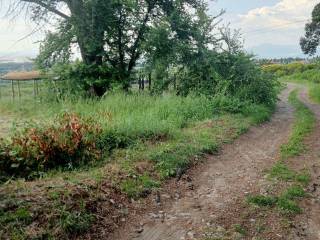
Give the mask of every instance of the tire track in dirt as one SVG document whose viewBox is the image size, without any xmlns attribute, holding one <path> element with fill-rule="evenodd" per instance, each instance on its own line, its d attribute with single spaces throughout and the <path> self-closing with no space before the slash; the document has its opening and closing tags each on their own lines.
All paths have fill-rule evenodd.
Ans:
<svg viewBox="0 0 320 240">
<path fill-rule="evenodd" d="M 224 146 L 221 152 L 218 156 L 210 156 L 204 165 L 189 173 L 190 179 L 193 179 L 191 190 L 186 191 L 181 198 L 177 197 L 163 207 L 154 208 L 139 219 L 136 219 L 136 224 L 129 225 L 119 231 L 109 239 L 129 240 L 130 239 L 145 240 L 176 240 L 201 239 L 201 234 L 207 227 L 210 223 L 219 224 L 217 219 L 222 216 L 225 212 L 230 211 L 229 207 L 235 199 L 244 199 L 248 193 L 254 191 L 258 186 L 264 170 L 272 165 L 277 159 L 279 148 L 287 139 L 291 129 L 291 125 L 293 121 L 293 108 L 289 105 L 287 100 L 289 93 L 295 86 L 290 85 L 281 94 L 277 109 L 270 122 L 252 128 L 246 133 L 232 143 Z M 137 231 L 138 222 L 142 227 Z"/>
<path fill-rule="evenodd" d="M 301 215 L 297 216 L 292 227 L 293 227 L 293 231 L 288 239 L 293 240 L 320 240 L 320 140 L 320 105 L 311 102 L 308 96 L 308 91 L 307 87 L 299 85 L 292 85 L 301 90 L 299 96 L 300 100 L 310 109 L 313 111 L 317 119 L 315 130 L 313 132 L 304 142 L 307 147 L 307 151 L 302 155 L 295 158 L 290 161 L 292 167 L 297 170 L 307 169 L 311 175 L 311 182 L 307 190 L 309 195 L 306 199 L 304 199 L 301 205 L 303 212 Z"/>
</svg>

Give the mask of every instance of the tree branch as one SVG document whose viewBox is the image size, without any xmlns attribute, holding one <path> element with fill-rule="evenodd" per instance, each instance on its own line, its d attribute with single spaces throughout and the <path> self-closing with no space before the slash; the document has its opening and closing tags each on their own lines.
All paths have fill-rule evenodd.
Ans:
<svg viewBox="0 0 320 240">
<path fill-rule="evenodd" d="M 128 71 L 130 72 L 133 68 L 135 65 L 136 61 L 140 54 L 141 53 L 137 53 L 137 48 L 139 47 L 140 41 L 141 41 L 146 30 L 146 26 L 150 16 L 150 14 L 154 7 L 155 3 L 154 2 L 150 4 L 149 5 L 147 11 L 137 35 L 137 37 L 131 49 L 130 50 L 131 54 L 131 58 L 128 67 Z"/>
<path fill-rule="evenodd" d="M 33 3 L 38 5 L 59 16 L 65 19 L 69 19 L 71 17 L 65 14 L 53 7 L 48 4 L 43 2 L 44 1 L 38 0 L 21 0 L 24 2 Z"/>
</svg>

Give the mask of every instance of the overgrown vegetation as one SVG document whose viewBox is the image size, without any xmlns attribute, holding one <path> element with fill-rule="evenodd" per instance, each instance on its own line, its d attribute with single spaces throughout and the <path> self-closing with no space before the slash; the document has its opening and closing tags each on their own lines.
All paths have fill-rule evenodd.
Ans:
<svg viewBox="0 0 320 240">
<path fill-rule="evenodd" d="M 312 111 L 301 102 L 297 97 L 297 90 L 291 93 L 289 97 L 289 102 L 294 106 L 296 110 L 295 115 L 295 121 L 292 133 L 290 137 L 289 142 L 281 147 L 281 154 L 282 158 L 286 159 L 290 157 L 296 156 L 300 154 L 304 151 L 306 147 L 303 143 L 303 139 L 311 132 L 315 125 L 316 119 Z"/>
<path fill-rule="evenodd" d="M 271 73 L 278 77 L 281 82 L 291 82 L 306 85 L 309 89 L 309 97 L 315 102 L 320 104 L 320 65 L 317 59 L 311 63 L 307 63 L 297 62 L 289 64 L 278 64 L 266 65 L 262 67 L 265 72 Z"/>
<path fill-rule="evenodd" d="M 13 102 L 8 95 L 1 99 L 0 111 L 15 118 L 24 118 L 14 125 L 11 133 L 0 140 L 0 172 L 2 184 L 0 188 L 0 203 L 3 207 L 0 214 L 0 238 L 11 239 L 71 239 L 89 234 L 100 238 L 122 223 L 130 210 L 130 202 L 148 195 L 170 177 L 180 177 L 189 168 L 205 158 L 206 154 L 216 153 L 221 145 L 232 140 L 247 130 L 252 125 L 268 120 L 274 109 L 280 87 L 273 75 L 263 71 L 243 49 L 238 31 L 233 31 L 226 27 L 216 28 L 219 16 L 208 16 L 207 5 L 201 1 L 141 1 L 137 2 L 119 1 L 64 1 L 48 0 L 45 5 L 35 1 L 17 0 L 10 10 L 23 10 L 26 6 L 35 22 L 51 19 L 52 15 L 60 17 L 54 32 L 48 32 L 41 46 L 40 54 L 35 62 L 48 75 L 47 84 L 42 86 L 41 96 L 35 99 L 27 98 L 20 102 Z M 80 47 L 82 61 L 71 62 L 74 43 Z M 70 15 L 60 11 L 60 7 L 64 7 Z M 212 33 L 219 29 L 219 37 Z M 143 85 L 148 81 L 148 89 Z"/>
<path fill-rule="evenodd" d="M 291 92 L 289 97 L 289 101 L 295 108 L 295 120 L 292 132 L 287 144 L 282 145 L 281 150 L 281 160 L 272 167 L 269 173 L 269 178 L 284 182 L 287 187 L 279 191 L 272 195 L 259 195 L 251 196 L 246 200 L 250 203 L 260 207 L 269 207 L 267 208 L 277 207 L 282 212 L 286 214 L 296 214 L 301 212 L 302 210 L 299 206 L 297 200 L 307 196 L 303 188 L 310 182 L 310 175 L 305 171 L 298 172 L 291 170 L 285 162 L 287 160 L 295 156 L 302 154 L 306 149 L 303 143 L 303 141 L 308 134 L 311 133 L 315 126 L 316 119 L 312 111 L 303 104 L 298 98 L 297 94 L 298 90 L 295 91 Z"/>
<path fill-rule="evenodd" d="M 276 77 L 291 77 L 296 76 L 297 78 L 301 77 L 301 79 L 306 80 L 314 81 L 316 82 L 320 82 L 320 79 L 318 78 L 320 69 L 319 65 L 317 62 L 313 63 L 309 63 L 309 64 L 301 62 L 292 62 L 294 63 L 284 64 L 272 64 L 264 65 L 262 69 L 266 72 L 271 73 L 276 75 Z M 310 80 L 310 76 L 311 74 L 312 78 Z"/>
<path fill-rule="evenodd" d="M 161 96 L 144 93 L 124 94 L 120 92 L 110 94 L 99 100 L 91 99 L 67 99 L 57 102 L 46 102 L 21 105 L 17 102 L 2 100 L 1 109 L 16 116 L 28 116 L 33 123 L 24 124 L 19 122 L 5 140 L 1 140 L 2 153 L 0 157 L 2 181 L 8 181 L 0 187 L 1 201 L 4 207 L 1 214 L 9 216 L 13 220 L 2 222 L 0 235 L 6 238 L 17 236 L 23 239 L 32 236 L 24 230 L 31 228 L 36 237 L 68 238 L 81 234 L 96 225 L 105 224 L 104 229 L 114 229 L 114 220 L 117 225 L 126 214 L 128 206 L 119 207 L 114 201 L 124 202 L 124 199 L 137 199 L 146 196 L 159 187 L 165 179 L 183 174 L 188 168 L 202 160 L 205 155 L 215 153 L 221 144 L 230 141 L 247 130 L 250 125 L 267 120 L 272 112 L 272 106 L 259 105 L 234 98 L 218 95 L 214 97 L 200 95 L 178 96 L 168 93 Z M 102 197 L 101 188 L 113 195 L 107 195 L 111 205 L 104 208 L 117 217 L 112 220 L 97 221 L 102 211 L 100 207 L 106 197 Z M 11 206 L 13 201 L 24 207 L 31 217 L 27 222 L 13 216 L 18 209 L 18 205 Z M 22 177 L 35 180 L 26 183 L 15 178 Z M 36 191 L 37 195 L 30 200 L 30 195 Z M 35 189 L 32 184 L 40 184 Z M 39 213 L 35 205 L 40 206 Z M 82 207 L 77 204 L 83 202 Z"/>
<path fill-rule="evenodd" d="M 177 97 L 170 94 L 162 97 L 137 94 L 129 95 L 113 94 L 98 102 L 94 100 L 81 100 L 77 102 L 45 103 L 38 105 L 25 105 L 22 109 L 18 104 L 16 111 L 25 116 L 31 111 L 33 116 L 39 119 L 32 124 L 29 124 L 13 134 L 11 138 L 1 142 L 0 168 L 3 176 L 30 177 L 40 176 L 49 169 L 62 167 L 68 170 L 100 159 L 111 150 L 130 146 L 143 141 L 153 141 L 174 139 L 178 136 L 181 129 L 195 122 L 213 118 L 216 115 L 223 113 L 241 114 L 250 118 L 257 123 L 267 120 L 271 113 L 272 109 L 262 106 L 239 101 L 235 98 L 218 97 L 210 98 L 203 96 Z M 187 159 L 181 159 L 181 162 L 186 162 L 197 150 L 189 146 L 172 145 L 167 154 L 171 154 Z M 171 168 L 170 157 L 157 153 L 153 157 L 165 171 L 164 175 L 173 175 L 169 172 L 175 171 L 175 167 Z M 179 151 L 190 152 L 185 157 Z M 9 107 L 14 111 L 14 107 L 10 102 Z M 208 151 L 215 146 L 208 146 Z M 59 109 L 65 109 L 61 114 Z M 5 109 L 9 106 L 0 106 Z"/>
</svg>

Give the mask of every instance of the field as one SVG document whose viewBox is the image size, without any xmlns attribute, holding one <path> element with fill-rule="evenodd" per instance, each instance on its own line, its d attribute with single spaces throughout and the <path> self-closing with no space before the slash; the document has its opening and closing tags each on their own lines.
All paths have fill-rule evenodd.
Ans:
<svg viewBox="0 0 320 240">
<path fill-rule="evenodd" d="M 320 135 L 320 58 L 294 57 L 293 41 L 300 39 L 300 48 L 305 55 L 315 55 L 320 45 L 320 7 L 305 0 L 303 6 L 280 0 L 275 3 L 247 3 L 242 6 L 221 1 L 174 1 L 13 0 L 0 7 L 5 19 L 1 22 L 0 59 L 0 240 L 96 240 L 262 240 L 293 239 L 310 240 L 319 239 L 320 219 L 320 165 L 319 161 Z M 35 30 L 23 37 L 25 30 L 18 20 L 19 28 L 5 30 L 2 25 L 22 18 Z M 237 20 L 246 32 L 232 28 L 235 24 L 225 24 L 223 6 L 228 9 L 227 19 Z M 275 27 L 274 22 L 290 22 L 290 18 L 305 19 L 312 10 L 311 18 L 289 27 L 286 23 Z M 18 63 L 21 54 L 30 54 L 36 52 L 37 56 L 26 63 Z M 289 55 L 293 56 L 262 60 L 263 55 Z M 34 34 L 38 35 L 35 41 L 24 42 Z M 304 25 L 304 36 L 297 36 Z M 256 53 L 249 53 L 247 47 L 255 49 Z M 265 21 L 268 17 L 275 21 Z"/>
<path fill-rule="evenodd" d="M 263 67 L 265 71 L 273 73 L 279 77 L 280 81 L 285 82 L 289 82 L 301 84 L 308 86 L 309 90 L 309 95 L 312 100 L 317 103 L 320 103 L 320 71 L 319 64 L 317 63 L 306 64 L 300 63 L 290 63 L 292 64 L 283 65 L 277 64 Z"/>
<path fill-rule="evenodd" d="M 92 160 L 86 159 L 85 164 L 79 164 L 79 159 L 67 160 L 59 166 L 57 162 L 45 171 L 39 169 L 39 165 L 23 176 L 19 169 L 25 165 L 21 162 L 14 168 L 9 165 L 3 171 L 10 169 L 17 177 L 22 176 L 32 179 L 41 178 L 30 182 L 3 177 L 4 184 L 0 187 L 1 201 L 7 210 L 1 213 L 2 236 L 14 236 L 18 239 L 29 236 L 26 230 L 49 234 L 55 229 L 54 237 L 74 236 L 89 229 L 93 225 L 99 225 L 97 221 L 103 213 L 90 210 L 90 207 L 99 208 L 101 186 L 108 191 L 123 204 L 127 202 L 122 197 L 137 199 L 146 196 L 161 186 L 168 178 L 181 175 L 190 167 L 201 162 L 207 154 L 216 153 L 222 144 L 231 141 L 244 132 L 252 125 L 265 121 L 270 117 L 272 109 L 261 105 L 247 104 L 239 107 L 237 101 L 226 98 L 210 98 L 203 96 L 179 97 L 167 92 L 161 96 L 150 96 L 148 92 L 127 94 L 121 93 L 112 93 L 100 100 L 75 99 L 56 102 L 43 100 L 41 95 L 35 99 L 32 94 L 31 86 L 26 86 L 21 100 L 17 99 L 13 101 L 9 95 L 0 99 L 1 118 L 5 123 L 0 134 L 10 142 L 17 138 L 22 139 L 29 136 L 31 129 L 38 129 L 38 137 L 59 125 L 54 133 L 63 137 L 60 141 L 65 142 L 69 136 L 62 133 L 58 122 L 65 116 L 80 120 L 75 123 L 85 127 L 93 126 L 100 129 L 82 142 L 93 146 L 103 144 L 103 150 L 99 151 L 99 156 L 85 155 Z M 26 165 L 33 161 L 40 161 L 42 155 L 33 155 L 29 152 Z M 112 207 L 110 211 L 117 217 L 111 221 L 117 223 L 124 216 Z M 79 191 L 86 195 L 81 197 L 82 207 L 77 205 L 79 201 Z M 112 230 L 114 228 L 107 218 L 106 226 Z M 9 92 L 10 86 L 1 88 L 5 92 Z M 75 151 L 83 151 L 80 145 Z M 75 223 L 79 221 L 84 222 L 79 226 Z M 36 203 L 41 209 L 34 209 Z M 48 140 L 42 139 L 42 145 Z M 38 227 L 33 230 L 31 224 Z M 64 124 L 60 126 L 67 131 Z M 11 131 L 7 130 L 12 123 Z M 14 203 L 19 201 L 19 206 Z"/>
<path fill-rule="evenodd" d="M 71 96 L 59 98 L 56 91 L 50 89 L 51 85 L 45 82 L 39 83 L 39 94 L 34 96 L 33 83 L 21 83 L 21 97 L 12 98 L 10 84 L 2 84 L 0 101 L 1 125 L 0 205 L 4 207 L 0 210 L 0 238 L 19 239 L 41 238 L 50 239 L 82 239 L 103 237 L 108 238 L 125 224 L 131 224 L 129 219 L 134 218 L 136 214 L 143 218 L 143 212 L 155 203 L 160 207 L 166 196 L 171 195 L 170 199 L 194 189 L 193 181 L 213 191 L 224 187 L 216 184 L 228 177 L 235 198 L 244 202 L 235 204 L 235 214 L 251 206 L 257 207 L 252 217 L 257 218 L 261 207 L 269 210 L 265 215 L 274 218 L 275 224 L 283 219 L 278 213 L 295 215 L 303 212 L 299 204 L 306 196 L 305 186 L 312 180 L 307 169 L 295 169 L 286 160 L 305 154 L 309 144 L 301 144 L 308 135 L 313 133 L 316 120 L 312 111 L 299 101 L 298 90 L 293 91 L 290 81 L 308 87 L 310 96 L 316 102 L 318 95 L 317 70 L 311 69 L 281 77 L 279 81 L 290 84 L 280 96 L 281 100 L 272 121 L 266 124 L 276 109 L 274 105 L 259 104 L 222 94 L 211 96 L 196 93 L 180 96 L 169 90 L 159 94 L 152 94 L 148 90 L 142 91 L 135 88 L 126 93 L 120 90 L 111 91 L 101 98 L 90 98 Z M 252 188 L 249 195 L 239 194 L 246 191 L 237 178 L 245 173 L 259 181 L 270 181 L 283 177 L 284 183 L 274 183 L 271 196 L 258 194 Z M 229 236 L 230 231 L 245 235 L 256 236 L 256 230 L 247 224 L 239 215 L 229 216 L 232 211 L 227 214 L 233 226 L 221 223 L 226 231 L 224 236 Z M 261 180 L 256 171 L 262 167 L 271 169 L 268 179 Z M 182 199 L 178 209 L 189 204 L 193 197 Z M 199 171 L 203 166 L 209 169 L 203 169 L 204 176 L 191 175 L 193 171 Z M 206 196 L 201 188 L 193 193 L 200 196 Z M 231 144 L 228 152 L 220 152 L 226 144 Z M 217 163 L 210 163 L 210 159 L 217 154 Z M 289 102 L 296 108 L 296 114 L 288 107 Z M 200 204 L 205 206 L 207 200 L 199 197 Z M 228 160 L 227 168 L 218 165 Z M 217 182 L 207 179 L 212 173 Z M 210 237 L 217 230 L 210 228 L 209 233 Z M 270 233 L 266 231 L 258 234 L 266 237 Z M 280 155 L 279 162 L 275 162 L 277 151 Z M 286 231 L 281 227 L 274 233 Z M 251 126 L 257 126 L 246 135 Z M 158 231 L 156 226 L 148 231 Z M 292 118 L 296 119 L 291 130 Z M 221 217 L 227 213 L 217 212 Z M 240 139 L 244 133 L 245 142 Z M 268 221 L 261 217 L 260 222 Z M 289 137 L 287 144 L 282 143 Z M 169 231 L 178 231 L 174 227 Z"/>
</svg>

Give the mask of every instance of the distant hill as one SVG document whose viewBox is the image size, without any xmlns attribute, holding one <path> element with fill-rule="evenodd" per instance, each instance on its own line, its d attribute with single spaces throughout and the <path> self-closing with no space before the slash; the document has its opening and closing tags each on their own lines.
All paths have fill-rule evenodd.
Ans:
<svg viewBox="0 0 320 240">
<path fill-rule="evenodd" d="M 29 71 L 33 69 L 33 63 L 31 62 L 1 62 L 0 60 L 0 76 L 5 74 L 9 72 L 16 71 Z"/>
<path fill-rule="evenodd" d="M 290 46 L 286 45 L 282 45 L 266 44 L 255 46 L 248 49 L 249 52 L 255 54 L 259 58 L 274 58 L 291 57 L 295 58 L 296 57 L 303 58 L 307 57 L 302 52 L 298 43 L 296 45 L 292 45 Z"/>
<path fill-rule="evenodd" d="M 19 51 L 17 52 L 0 52 L 0 63 L 6 63 L 10 62 L 19 63 L 32 62 L 32 59 L 36 57 L 37 53 L 33 51 Z"/>
</svg>

